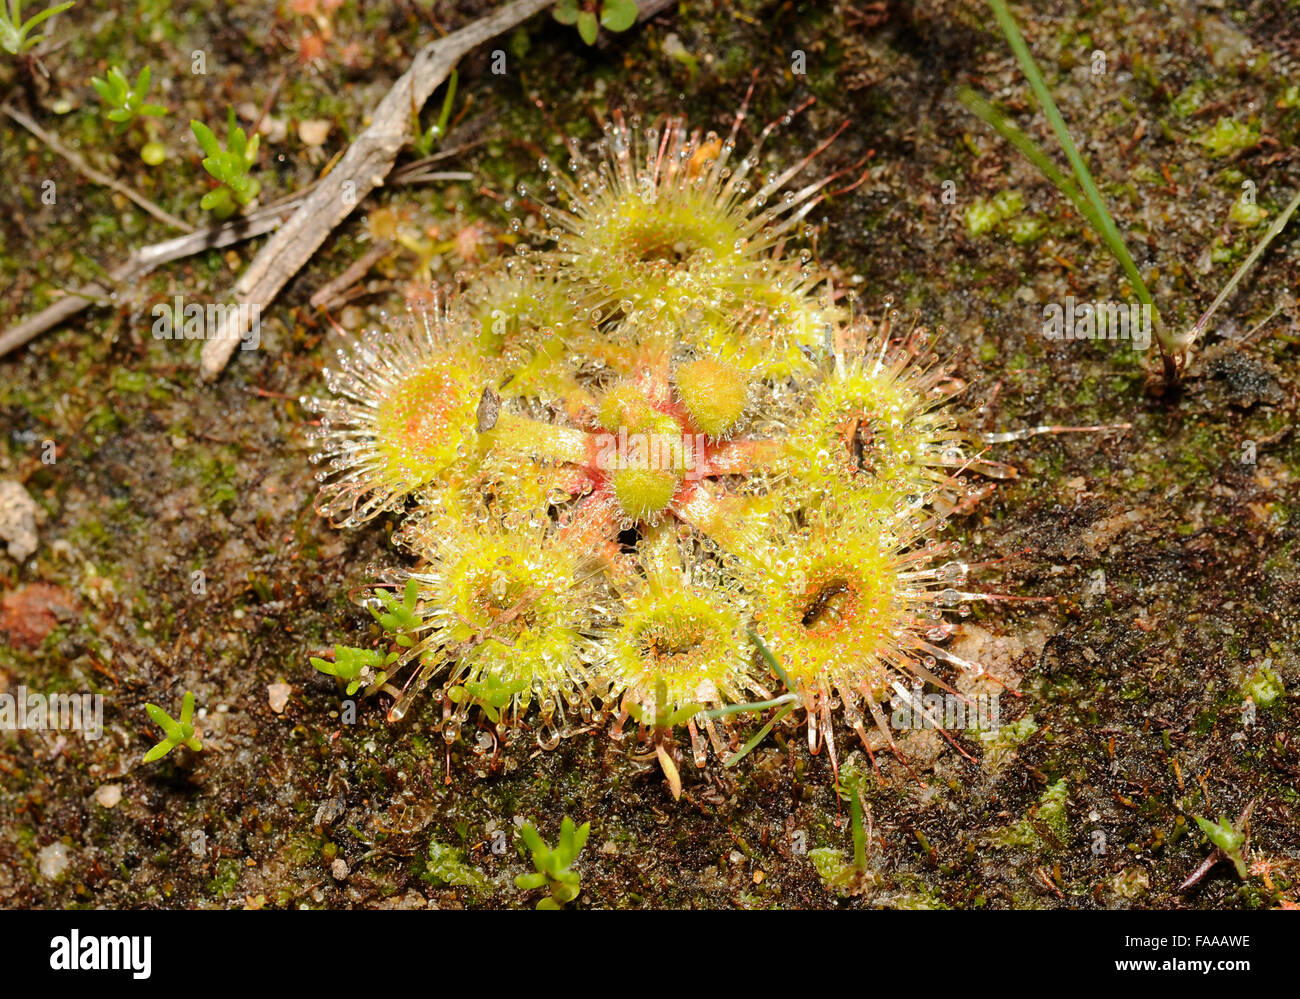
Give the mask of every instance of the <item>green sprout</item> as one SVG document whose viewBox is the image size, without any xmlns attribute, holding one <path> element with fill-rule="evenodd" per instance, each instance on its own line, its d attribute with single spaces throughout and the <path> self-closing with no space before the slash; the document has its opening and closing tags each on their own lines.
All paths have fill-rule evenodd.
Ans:
<svg viewBox="0 0 1300 999">
<path fill-rule="evenodd" d="M 151 749 L 144 757 L 143 763 L 151 763 L 165 756 L 178 746 L 183 744 L 194 751 L 201 751 L 203 747 L 199 739 L 195 737 L 195 729 L 192 721 L 195 702 L 193 692 L 186 692 L 184 696 L 179 720 L 175 720 L 163 709 L 151 703 L 146 703 L 145 708 L 150 717 L 165 732 L 165 738 Z"/>
<path fill-rule="evenodd" d="M 0 45 L 11 55 L 23 55 L 47 37 L 43 34 L 38 37 L 29 37 L 30 33 L 44 21 L 74 6 L 72 0 L 42 11 L 24 23 L 21 18 L 21 0 L 6 0 L 5 4 L 0 6 Z"/>
<path fill-rule="evenodd" d="M 1203 880 L 1211 869 L 1224 860 L 1231 860 L 1240 879 L 1245 880 L 1250 872 L 1245 857 L 1246 846 L 1249 839 L 1249 821 L 1257 800 L 1253 798 L 1243 809 L 1235 821 L 1221 815 L 1218 823 L 1199 817 L 1194 818 L 1215 849 L 1179 887 L 1179 891 L 1185 891 Z"/>
<path fill-rule="evenodd" d="M 666 680 L 660 679 L 656 684 L 653 714 L 640 705 L 628 705 L 629 714 L 640 724 L 653 728 L 653 741 L 656 757 L 667 780 L 674 800 L 679 799 L 683 790 L 680 773 L 667 747 L 672 729 L 687 722 L 703 710 L 703 706 L 695 703 L 689 703 L 672 710 L 668 698 Z"/>
<path fill-rule="evenodd" d="M 419 127 L 418 112 L 413 108 L 413 116 L 416 126 L 416 137 L 412 143 L 415 153 L 421 158 L 430 156 L 439 141 L 445 136 L 449 122 L 458 83 L 458 73 L 454 68 L 449 75 L 447 89 L 438 119 L 428 130 L 423 130 Z"/>
<path fill-rule="evenodd" d="M 854 868 L 860 877 L 867 875 L 866 842 L 866 830 L 864 824 L 864 808 L 861 789 L 864 782 L 864 775 L 858 770 L 846 764 L 840 775 L 840 786 L 837 790 L 838 796 L 850 802 L 851 835 L 854 847 Z"/>
<path fill-rule="evenodd" d="M 402 657 L 400 651 L 384 652 L 335 644 L 333 662 L 317 657 L 311 657 L 310 663 L 319 671 L 347 682 L 346 694 L 353 696 L 362 686 L 379 687 L 385 683 L 388 669 Z M 418 585 L 414 579 L 408 579 L 401 600 L 388 590 L 377 590 L 376 598 L 380 606 L 368 608 L 373 617 L 400 648 L 410 649 L 416 642 L 416 630 L 422 621 L 416 612 L 418 601 Z"/>
<path fill-rule="evenodd" d="M 874 883 L 874 877 L 868 864 L 868 826 L 866 822 L 862 789 L 866 781 L 866 776 L 857 761 L 857 754 L 853 754 L 839 770 L 836 795 L 850 803 L 850 829 L 853 846 L 853 860 L 850 864 L 841 850 L 833 847 L 823 847 L 809 851 L 809 858 L 828 887 L 842 895 L 860 894 Z"/>
<path fill-rule="evenodd" d="M 334 645 L 335 660 L 331 662 L 319 657 L 310 657 L 311 665 L 324 674 L 334 676 L 347 682 L 346 694 L 351 697 L 364 685 L 381 685 L 387 679 L 383 668 L 392 664 L 398 657 L 395 652 L 385 656 L 382 652 L 340 645 Z M 372 676 L 368 675 L 367 671 L 378 671 Z"/>
<path fill-rule="evenodd" d="M 590 831 L 590 822 L 577 827 L 567 815 L 562 819 L 559 841 L 555 849 L 549 848 L 531 824 L 525 823 L 520 830 L 521 837 L 531 853 L 536 873 L 516 876 L 515 883 L 518 888 L 527 891 L 546 886 L 550 894 L 537 902 L 536 908 L 540 910 L 558 910 L 578 896 L 580 888 L 580 875 L 570 869 L 583 848 Z"/>
<path fill-rule="evenodd" d="M 243 128 L 236 125 L 234 109 L 229 108 L 227 146 L 223 149 L 211 129 L 201 121 L 191 120 L 191 128 L 202 150 L 207 154 L 202 163 L 205 170 L 224 186 L 208 192 L 200 202 L 201 209 L 213 211 L 219 218 L 229 217 L 240 207 L 246 206 L 256 198 L 262 183 L 248 174 L 256 158 L 259 144 L 259 135 L 248 139 Z"/>
<path fill-rule="evenodd" d="M 376 595 L 382 609 L 369 608 L 372 615 L 385 631 L 392 634 L 397 644 L 404 648 L 411 648 L 415 643 L 415 633 L 421 623 L 421 618 L 416 612 L 418 600 L 418 583 L 412 578 L 407 581 L 401 601 L 388 590 L 378 590 Z"/>
<path fill-rule="evenodd" d="M 105 116 L 120 126 L 119 132 L 136 120 L 167 115 L 167 109 L 160 105 L 147 103 L 145 99 L 150 86 L 151 69 L 147 66 L 140 70 L 133 85 L 119 67 L 110 67 L 105 78 L 92 77 L 91 83 L 101 99 L 109 108 Z M 148 139 L 140 150 L 141 159 L 150 166 L 158 166 L 166 157 L 166 147 L 154 137 L 154 126 L 150 123 L 147 127 Z"/>
<path fill-rule="evenodd" d="M 91 83 L 103 102 L 110 108 L 105 115 L 109 120 L 121 124 L 128 124 L 139 116 L 160 116 L 167 113 L 167 109 L 159 105 L 146 103 L 145 98 L 150 85 L 151 69 L 147 65 L 139 71 L 134 84 L 129 83 L 125 74 L 117 67 L 110 67 L 105 78 L 92 77 Z"/>
<path fill-rule="evenodd" d="M 668 698 L 666 681 L 660 679 L 656 684 L 654 707 L 653 714 L 638 704 L 628 704 L 629 715 L 639 723 L 660 731 L 664 731 L 681 725 L 688 721 L 703 710 L 703 706 L 695 703 L 688 703 L 672 711 Z"/>
<path fill-rule="evenodd" d="M 1231 819 L 1221 815 L 1218 824 L 1198 816 L 1194 818 L 1206 836 L 1219 852 L 1233 863 L 1239 876 L 1244 880 L 1249 872 L 1242 851 L 1246 841 L 1246 832 L 1235 827 Z"/>
<path fill-rule="evenodd" d="M 635 24 L 638 14 L 636 0 L 599 0 L 599 5 L 593 0 L 559 0 L 554 11 L 554 20 L 566 25 L 576 24 L 579 34 L 587 45 L 595 44 L 600 26 L 612 32 L 623 32 Z"/>
<path fill-rule="evenodd" d="M 512 703 L 516 695 L 523 692 L 531 683 L 525 676 L 512 681 L 503 680 L 489 673 L 480 681 L 466 681 L 463 685 L 453 686 L 448 690 L 448 697 L 453 703 L 460 704 L 468 701 L 478 705 L 485 715 L 495 724 L 501 720 L 501 711 Z"/>
</svg>

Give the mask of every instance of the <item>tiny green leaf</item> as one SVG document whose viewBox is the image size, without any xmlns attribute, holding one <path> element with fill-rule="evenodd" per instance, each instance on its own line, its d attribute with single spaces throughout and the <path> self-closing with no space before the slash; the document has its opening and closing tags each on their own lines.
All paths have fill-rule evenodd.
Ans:
<svg viewBox="0 0 1300 999">
<path fill-rule="evenodd" d="M 1244 834 L 1234 828 L 1230 819 L 1221 816 L 1218 824 L 1212 822 L 1201 817 L 1196 817 L 1196 821 L 1211 843 L 1229 855 L 1241 849 L 1245 839 Z"/>
<path fill-rule="evenodd" d="M 171 718 L 163 709 L 151 703 L 146 703 L 145 708 L 151 719 L 161 727 L 165 727 L 171 723 Z"/>
<path fill-rule="evenodd" d="M 165 741 L 156 745 L 146 753 L 143 759 L 143 763 L 151 763 L 156 761 L 169 753 L 174 746 L 172 743 Z"/>
<path fill-rule="evenodd" d="M 541 887 L 546 883 L 546 879 L 544 875 L 540 873 L 532 873 L 517 876 L 515 880 L 516 886 L 523 890 L 532 890 Z"/>
<path fill-rule="evenodd" d="M 215 135 L 208 126 L 198 120 L 191 120 L 192 131 L 204 152 L 214 158 L 220 155 L 221 150 Z"/>
<path fill-rule="evenodd" d="M 180 723 L 173 719 L 161 708 L 151 703 L 147 703 L 144 708 L 152 720 L 163 729 L 165 738 L 147 752 L 144 758 L 144 763 L 151 763 L 166 755 L 177 746 L 183 744 L 195 751 L 202 751 L 202 742 L 195 736 L 192 721 L 194 706 L 194 694 L 187 691 L 183 698 Z"/>
<path fill-rule="evenodd" d="M 537 903 L 538 909 L 557 909 L 578 896 L 580 889 L 580 875 L 570 869 L 584 845 L 590 830 L 589 822 L 578 828 L 570 817 L 566 816 L 562 818 L 558 843 L 552 850 L 529 822 L 520 826 L 520 836 L 530 852 L 536 872 L 516 877 L 516 886 L 524 891 L 546 886 L 551 894 Z"/>
<path fill-rule="evenodd" d="M 622 32 L 632 27 L 636 22 L 638 15 L 638 8 L 635 0 L 606 0 L 602 3 L 600 24 L 611 32 Z"/>
<path fill-rule="evenodd" d="M 530 825 L 526 824 L 521 828 L 520 833 L 526 845 L 532 853 L 537 854 L 543 853 L 546 849 L 544 842 L 541 839 L 535 828 Z"/>
</svg>

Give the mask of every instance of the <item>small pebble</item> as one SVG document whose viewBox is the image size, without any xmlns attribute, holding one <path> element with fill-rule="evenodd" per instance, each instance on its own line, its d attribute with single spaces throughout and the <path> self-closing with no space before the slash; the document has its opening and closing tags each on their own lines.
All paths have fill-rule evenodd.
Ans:
<svg viewBox="0 0 1300 999">
<path fill-rule="evenodd" d="M 67 846 L 59 841 L 48 845 L 40 850 L 37 855 L 38 868 L 42 876 L 51 881 L 59 879 L 64 873 L 69 865 L 70 859 Z"/>
<path fill-rule="evenodd" d="M 15 480 L 0 480 L 0 540 L 7 542 L 8 554 L 17 561 L 22 561 L 35 552 L 38 546 L 36 527 L 37 506 L 23 486 Z"/>
<path fill-rule="evenodd" d="M 267 686 L 269 706 L 274 713 L 279 714 L 283 712 L 287 704 L 292 688 L 288 683 L 276 683 Z"/>
<path fill-rule="evenodd" d="M 325 142 L 331 127 L 331 122 L 321 119 L 301 120 L 298 125 L 298 131 L 299 137 L 304 144 L 310 147 L 319 147 Z"/>
<path fill-rule="evenodd" d="M 114 783 L 100 786 L 95 792 L 94 797 L 96 802 L 101 806 L 107 809 L 115 807 L 120 801 L 122 797 L 122 785 Z"/>
</svg>

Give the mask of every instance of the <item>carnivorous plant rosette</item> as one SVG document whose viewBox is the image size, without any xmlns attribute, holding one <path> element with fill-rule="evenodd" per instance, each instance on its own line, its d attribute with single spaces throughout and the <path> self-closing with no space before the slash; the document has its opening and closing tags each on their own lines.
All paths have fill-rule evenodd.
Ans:
<svg viewBox="0 0 1300 999">
<path fill-rule="evenodd" d="M 529 729 L 544 749 L 568 734 L 634 726 L 679 793 L 672 732 L 686 730 L 696 764 L 742 757 L 745 717 L 803 707 L 814 752 L 832 737 L 832 709 L 871 751 L 867 720 L 894 747 L 884 712 L 919 683 L 950 689 L 944 671 L 979 672 L 979 667 L 943 650 L 947 612 L 980 595 L 956 591 L 952 544 L 938 539 L 952 513 L 977 500 L 962 473 L 982 468 L 948 407 L 961 386 L 929 352 L 924 328 L 849 318 L 824 271 L 785 247 L 836 176 L 793 184 L 825 145 L 787 169 L 762 174 L 765 128 L 747 155 L 736 153 L 743 111 L 725 138 L 673 119 L 644 128 L 615 113 L 594 156 L 572 146 L 570 170 L 542 163 L 558 205 L 539 207 L 553 244 L 471 277 L 462 295 L 413 324 L 368 334 L 342 354 L 338 373 L 326 379 L 336 397 L 317 404 L 326 471 L 317 509 L 349 527 L 385 511 L 406 517 L 395 538 L 419 563 L 399 574 L 414 605 L 392 618 L 395 668 L 376 681 L 397 698 L 389 717 L 405 717 L 419 692 L 432 685 L 449 745 L 473 719 L 507 743 Z"/>
</svg>

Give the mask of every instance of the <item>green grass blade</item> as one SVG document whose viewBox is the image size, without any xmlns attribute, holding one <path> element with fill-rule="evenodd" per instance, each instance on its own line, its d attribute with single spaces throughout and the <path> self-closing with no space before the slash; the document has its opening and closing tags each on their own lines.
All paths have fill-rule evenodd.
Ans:
<svg viewBox="0 0 1300 999">
<path fill-rule="evenodd" d="M 850 811 L 852 827 L 852 837 L 854 848 L 854 867 L 861 875 L 867 871 L 866 852 L 866 834 L 863 821 L 863 807 L 858 787 L 856 781 L 851 788 L 850 805 Z"/>
<path fill-rule="evenodd" d="M 733 704 L 703 712 L 703 716 L 710 719 L 715 719 L 738 713 L 762 711 L 785 704 L 797 702 L 797 695 L 791 693 L 765 701 Z"/>
<path fill-rule="evenodd" d="M 795 706 L 793 703 L 788 703 L 739 750 L 724 762 L 724 768 L 729 768 L 735 765 L 751 751 L 764 739 L 774 726 L 793 710 Z"/>
<path fill-rule="evenodd" d="M 1029 136 L 1020 130 L 992 104 L 968 87 L 960 87 L 957 94 L 960 102 L 1024 155 L 1074 206 L 1076 210 L 1100 232 L 1103 226 L 1091 204 L 1074 183 Z"/>
<path fill-rule="evenodd" d="M 756 645 L 767 664 L 780 679 L 788 691 L 794 692 L 797 688 L 770 650 L 755 631 L 750 629 L 747 633 L 751 641 Z"/>
<path fill-rule="evenodd" d="M 448 77 L 448 87 L 437 123 L 438 135 L 440 139 L 445 136 L 453 107 L 458 84 L 458 72 L 454 67 Z"/>
<path fill-rule="evenodd" d="M 1213 302 L 1184 338 L 1184 349 L 1189 346 L 1204 333 L 1212 316 L 1234 291 L 1246 273 L 1254 264 L 1268 246 L 1282 231 L 1300 206 L 1300 191 L 1291 201 L 1256 244 L 1251 252 Z"/>
<path fill-rule="evenodd" d="M 1081 187 L 1091 203 L 1100 222 L 1100 232 L 1127 273 L 1140 300 L 1154 309 L 1152 298 L 1106 206 L 1086 164 L 1072 140 L 1067 127 L 1035 62 L 1004 0 L 989 0 L 999 25 L 1062 147 Z"/>
</svg>

